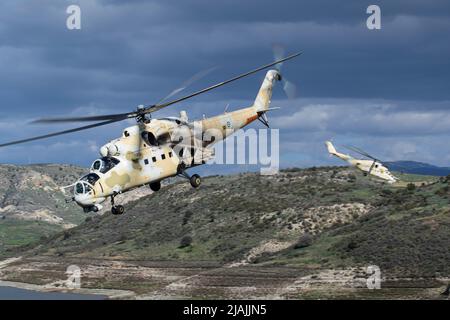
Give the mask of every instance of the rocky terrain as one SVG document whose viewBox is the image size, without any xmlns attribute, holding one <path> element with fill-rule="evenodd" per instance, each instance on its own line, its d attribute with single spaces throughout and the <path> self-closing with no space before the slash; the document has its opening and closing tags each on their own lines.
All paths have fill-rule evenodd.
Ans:
<svg viewBox="0 0 450 320">
<path fill-rule="evenodd" d="M 72 197 L 72 189 L 61 190 L 61 187 L 70 185 L 86 173 L 87 169 L 68 165 L 44 165 L 17 166 L 13 165 L 0 165 L 0 255 L 4 254 L 6 250 L 38 240 L 54 234 L 60 231 L 74 227 L 84 221 L 87 217 L 77 205 L 71 202 L 66 204 L 66 199 Z M 148 189 L 141 189 L 126 195 L 123 199 L 125 203 L 151 193 Z"/>
<path fill-rule="evenodd" d="M 347 168 L 325 167 L 318 168 L 285 170 L 274 176 L 250 174 L 206 177 L 200 189 L 193 189 L 184 181 L 165 186 L 161 191 L 127 204 L 127 211 L 123 216 L 90 215 L 78 226 L 10 251 L 4 256 L 19 258 L 0 267 L 0 279 L 5 280 L 32 283 L 55 289 L 63 287 L 67 265 L 79 265 L 83 273 L 83 288 L 130 290 L 139 298 L 311 298 L 441 298 L 440 293 L 450 280 L 450 204 L 449 179 L 403 175 L 403 180 L 415 181 L 392 186 L 371 180 Z M 379 266 L 382 276 L 382 289 L 367 290 L 368 265 Z"/>
<path fill-rule="evenodd" d="M 83 221 L 83 217 L 79 215 L 76 207 L 65 202 L 66 195 L 59 188 L 72 183 L 83 174 L 84 169 L 78 167 L 65 165 L 38 165 L 26 166 L 0 165 L 0 254 L 9 248 L 31 242 L 65 229 L 73 227 Z"/>
</svg>

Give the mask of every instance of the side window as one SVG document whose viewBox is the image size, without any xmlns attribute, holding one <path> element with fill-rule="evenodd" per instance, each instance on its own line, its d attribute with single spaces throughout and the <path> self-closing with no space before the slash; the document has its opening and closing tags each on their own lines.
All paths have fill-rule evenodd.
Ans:
<svg viewBox="0 0 450 320">
<path fill-rule="evenodd" d="M 157 161 L 156 157 L 152 157 L 152 161 L 155 162 Z"/>
<path fill-rule="evenodd" d="M 144 161 L 145 165 L 148 165 L 149 163 L 148 159 L 145 159 Z"/>
<path fill-rule="evenodd" d="M 169 152 L 168 154 L 171 159 L 172 156 L 172 152 Z"/>
<path fill-rule="evenodd" d="M 164 154 L 161 155 L 162 160 L 165 160 L 166 159 L 166 155 Z"/>
</svg>

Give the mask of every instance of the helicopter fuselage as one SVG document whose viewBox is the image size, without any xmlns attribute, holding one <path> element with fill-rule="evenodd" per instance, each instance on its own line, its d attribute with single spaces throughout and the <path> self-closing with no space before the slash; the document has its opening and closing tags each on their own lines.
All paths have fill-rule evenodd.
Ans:
<svg viewBox="0 0 450 320">
<path fill-rule="evenodd" d="M 178 175 L 183 170 L 206 163 L 213 155 L 213 151 L 208 148 L 259 118 L 260 114 L 256 106 L 252 106 L 198 121 L 188 122 L 183 118 L 155 119 L 145 123 L 126 128 L 120 138 L 111 141 L 100 149 L 101 158 L 94 161 L 89 174 L 80 179 L 75 185 L 74 192 L 74 200 L 87 211 L 96 211 L 102 208 L 101 204 L 111 197 L 142 186 L 158 183 L 164 179 Z"/>
<path fill-rule="evenodd" d="M 378 178 L 386 181 L 389 183 L 395 183 L 399 179 L 390 172 L 388 168 L 374 158 L 372 160 L 360 159 L 356 159 L 349 155 L 338 152 L 333 145 L 331 141 L 326 141 L 325 144 L 327 147 L 329 154 L 347 162 L 352 166 L 362 171 L 365 175 L 369 174 Z"/>
<path fill-rule="evenodd" d="M 267 125 L 267 120 L 265 113 L 269 110 L 272 94 L 272 89 L 275 82 L 282 79 L 277 70 L 268 70 L 252 106 L 212 117 L 190 122 L 185 111 L 180 112 L 180 118 L 168 118 L 149 120 L 144 118 L 138 124 L 125 129 L 120 138 L 111 141 L 99 149 L 102 157 L 94 162 L 89 173 L 74 184 L 74 195 L 73 200 L 86 211 L 97 211 L 102 208 L 101 204 L 110 196 L 113 204 L 115 196 L 141 186 L 148 185 L 154 190 L 160 189 L 160 180 L 178 175 L 182 175 L 189 178 L 193 187 L 198 187 L 201 181 L 198 175 L 189 177 L 185 171 L 188 168 L 204 164 L 215 155 L 211 146 L 258 119 Z"/>
<path fill-rule="evenodd" d="M 348 159 L 348 163 L 360 170 L 366 174 L 369 174 L 386 181 L 390 183 L 395 183 L 398 179 L 390 173 L 389 169 L 377 161 L 368 160 L 352 159 Z"/>
</svg>

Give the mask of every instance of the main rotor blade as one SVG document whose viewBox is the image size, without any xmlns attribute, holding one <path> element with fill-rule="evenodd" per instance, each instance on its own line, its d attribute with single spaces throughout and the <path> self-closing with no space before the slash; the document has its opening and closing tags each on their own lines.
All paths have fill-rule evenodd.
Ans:
<svg viewBox="0 0 450 320">
<path fill-rule="evenodd" d="M 194 83 L 203 78 L 219 67 L 215 66 L 201 71 L 197 73 L 187 80 L 183 82 L 181 86 L 180 87 L 175 89 L 157 103 L 155 104 L 158 105 L 162 103 L 177 94 L 183 91 Z"/>
<path fill-rule="evenodd" d="M 119 121 L 124 120 L 130 118 L 134 118 L 136 112 L 128 112 L 130 113 L 114 114 L 106 115 L 92 116 L 72 117 L 50 118 L 44 118 L 35 120 L 30 123 L 37 124 L 60 123 L 69 122 L 82 122 L 103 121 L 107 121 L 112 120 Z"/>
<path fill-rule="evenodd" d="M 166 107 L 191 98 L 222 86 L 229 83 L 250 75 L 298 56 L 302 54 L 302 52 L 297 53 L 258 68 L 230 79 L 211 86 L 188 95 L 181 98 L 164 103 L 159 103 L 149 106 L 142 111 L 136 111 L 125 113 L 104 115 L 80 117 L 43 118 L 34 121 L 31 123 L 56 123 L 79 122 L 104 121 L 119 121 L 134 118 L 140 115 L 152 113 Z M 196 75 L 188 81 L 187 86 L 186 84 L 182 87 L 175 90 L 168 96 L 161 101 L 163 101 L 185 89 L 190 84 L 214 70 L 214 68 L 211 68 Z"/>
<path fill-rule="evenodd" d="M 278 60 L 255 69 L 240 75 L 234 77 L 230 79 L 216 84 L 183 97 L 166 103 L 149 106 L 144 112 L 147 113 L 152 113 L 166 107 L 180 102 L 191 98 L 204 93 L 240 79 L 263 70 L 280 63 L 294 58 L 302 54 L 302 52 L 298 52 L 282 59 Z"/>
<path fill-rule="evenodd" d="M 373 159 L 375 158 L 369 155 L 369 154 L 362 150 L 352 146 L 343 146 L 347 149 L 364 156 L 371 159 Z"/>
<path fill-rule="evenodd" d="M 34 141 L 48 138 L 52 137 L 71 133 L 86 130 L 93 128 L 102 126 L 114 123 L 115 122 L 121 121 L 123 119 L 118 119 L 120 120 L 111 120 L 93 124 L 81 127 L 71 129 L 53 133 L 48 134 L 34 137 L 21 140 L 14 141 L 2 144 L 0 144 L 0 148 L 3 147 L 19 144 Z"/>
<path fill-rule="evenodd" d="M 347 149 L 357 153 L 374 160 L 379 161 L 378 159 L 372 156 L 363 150 L 353 146 L 343 146 Z"/>
<path fill-rule="evenodd" d="M 379 160 L 378 159 L 374 157 L 365 151 L 360 148 L 353 146 L 353 149 L 358 151 L 363 154 L 364 154 L 368 157 L 375 160 Z"/>
</svg>

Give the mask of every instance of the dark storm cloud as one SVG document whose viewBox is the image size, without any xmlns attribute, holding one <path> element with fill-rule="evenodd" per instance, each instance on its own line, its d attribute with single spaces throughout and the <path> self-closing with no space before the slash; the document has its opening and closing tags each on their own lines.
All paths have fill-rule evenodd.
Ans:
<svg viewBox="0 0 450 320">
<path fill-rule="evenodd" d="M 328 24 L 332 23 L 349 24 L 359 23 L 361 19 L 360 12 L 364 12 L 370 4 L 377 4 L 386 9 L 385 17 L 390 18 L 400 12 L 404 14 L 438 17 L 445 17 L 449 12 L 448 4 L 445 0 L 425 2 L 420 0 L 409 0 L 393 1 L 389 0 L 379 1 L 345 1 L 335 2 L 327 0 L 305 1 L 298 1 L 248 0 L 244 1 L 240 0 L 217 1 L 213 2 L 206 0 L 189 0 L 187 1 L 166 1 L 164 7 L 169 8 L 170 16 L 177 20 L 201 22 L 265 22 L 269 21 L 275 22 L 311 21 Z M 131 3 L 135 5 L 148 4 L 148 0 L 134 0 L 130 1 L 112 0 L 100 0 L 102 4 L 113 6 L 126 7 Z"/>
<path fill-rule="evenodd" d="M 50 130 L 42 127 L 24 128 L 18 132 L 5 123 L 21 124 L 26 119 L 52 114 L 92 114 L 127 111 L 142 103 L 149 104 L 157 101 L 198 71 L 214 66 L 221 67 L 191 87 L 190 91 L 226 78 L 272 60 L 271 46 L 275 43 L 283 43 L 289 52 L 303 49 L 304 55 L 284 65 L 284 76 L 298 85 L 300 96 L 311 101 L 289 102 L 278 89 L 275 93 L 274 102 L 287 107 L 274 118 L 274 123 L 286 124 L 282 117 L 299 120 L 282 129 L 288 146 L 295 135 L 314 136 L 309 147 L 301 146 L 309 155 L 288 156 L 288 160 L 311 163 L 320 158 L 321 147 L 316 146 L 327 135 L 344 135 L 391 140 L 397 137 L 414 137 L 415 157 L 422 151 L 417 145 L 423 137 L 429 144 L 434 134 L 437 140 L 447 133 L 446 124 L 450 98 L 450 41 L 450 4 L 446 1 L 376 1 L 382 11 L 382 30 L 370 31 L 365 26 L 367 6 L 373 1 L 239 1 L 235 0 L 219 1 L 113 1 L 109 0 L 47 1 L 5 1 L 0 4 L 0 109 L 2 141 Z M 164 111 L 160 115 L 172 115 L 186 107 L 193 117 L 218 113 L 232 100 L 232 108 L 250 104 L 264 74 L 260 74 Z M 95 138 L 89 132 L 35 144 L 33 148 L 51 145 L 54 150 L 66 150 L 64 159 L 55 151 L 51 157 L 39 154 L 39 161 L 66 161 L 69 153 L 75 163 L 94 156 L 92 151 L 79 152 L 78 139 L 92 142 L 91 146 L 99 145 L 121 132 L 119 126 L 94 130 Z M 70 31 L 65 28 L 66 9 L 69 4 L 79 4 L 82 11 L 82 30 Z M 11 154 L 0 156 L 1 161 L 20 161 Z M 378 110 L 375 105 L 389 103 L 392 108 Z M 24 155 L 27 149 L 17 146 L 16 153 Z M 438 160 L 442 153 L 426 151 Z M 365 100 L 367 104 L 359 108 Z"/>
</svg>

